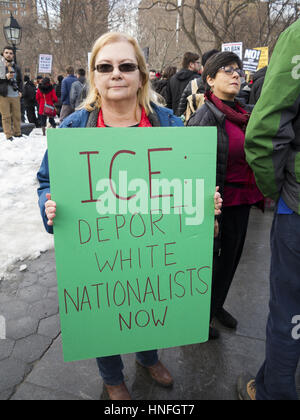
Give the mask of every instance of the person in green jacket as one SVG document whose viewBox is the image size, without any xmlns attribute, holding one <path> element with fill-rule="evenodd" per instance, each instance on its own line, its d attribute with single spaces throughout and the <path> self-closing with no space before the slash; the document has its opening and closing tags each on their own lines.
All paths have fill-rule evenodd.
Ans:
<svg viewBox="0 0 300 420">
<path fill-rule="evenodd" d="M 271 246 L 272 254 L 270 280 L 271 284 L 270 311 L 267 329 L 266 352 L 266 359 L 255 380 L 245 375 L 238 380 L 238 391 L 240 399 L 265 400 L 298 400 L 295 379 L 295 375 L 300 356 L 300 48 L 300 19 L 281 34 L 274 51 L 267 74 L 261 97 L 256 106 L 249 123 L 246 135 L 246 152 L 247 160 L 254 172 L 258 186 L 265 196 L 277 201 L 271 236 Z"/>
</svg>

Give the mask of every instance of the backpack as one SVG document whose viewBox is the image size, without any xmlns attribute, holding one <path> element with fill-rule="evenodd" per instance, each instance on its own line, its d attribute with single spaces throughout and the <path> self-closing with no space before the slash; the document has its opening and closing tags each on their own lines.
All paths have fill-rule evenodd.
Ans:
<svg viewBox="0 0 300 420">
<path fill-rule="evenodd" d="M 184 114 L 185 120 L 185 125 L 188 125 L 187 124 L 193 113 L 194 113 L 204 104 L 205 100 L 204 94 L 197 93 L 198 89 L 198 85 L 197 80 L 199 79 L 193 79 L 191 83 L 192 90 L 192 94 L 187 97 L 187 106 L 186 110 Z"/>
</svg>

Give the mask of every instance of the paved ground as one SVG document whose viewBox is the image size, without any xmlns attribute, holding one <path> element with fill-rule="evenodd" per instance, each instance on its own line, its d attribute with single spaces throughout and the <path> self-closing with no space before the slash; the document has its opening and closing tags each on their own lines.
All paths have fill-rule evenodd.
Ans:
<svg viewBox="0 0 300 420">
<path fill-rule="evenodd" d="M 168 367 L 175 379 L 174 388 L 170 390 L 162 389 L 152 382 L 142 368 L 136 366 L 133 355 L 124 355 L 126 381 L 135 400 L 229 400 L 236 399 L 236 377 L 246 370 L 256 373 L 264 358 L 265 340 L 265 328 L 268 311 L 268 277 L 270 256 L 269 245 L 269 236 L 272 214 L 269 210 L 264 215 L 257 210 L 253 210 L 244 254 L 226 304 L 227 309 L 239 320 L 239 327 L 235 333 L 220 327 L 222 334 L 221 340 L 199 345 L 195 345 L 160 351 L 161 359 Z M 21 273 L 16 269 L 11 280 L 0 282 L 0 312 L 7 320 L 7 340 L 0 340 L 0 400 L 92 400 L 107 399 L 94 360 L 65 364 L 62 359 L 62 353 L 54 256 L 52 251 L 41 256 L 38 260 L 25 262 L 28 267 L 27 271 Z"/>
</svg>

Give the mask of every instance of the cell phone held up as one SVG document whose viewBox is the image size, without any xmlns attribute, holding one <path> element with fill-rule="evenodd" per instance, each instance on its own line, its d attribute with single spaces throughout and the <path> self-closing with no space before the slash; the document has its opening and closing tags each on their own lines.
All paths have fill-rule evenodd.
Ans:
<svg viewBox="0 0 300 420">
<path fill-rule="evenodd" d="M 18 91 L 18 85 L 16 80 L 13 76 L 13 78 L 9 79 L 9 83 L 12 87 L 14 91 Z M 14 75 L 15 75 L 15 73 L 14 68 L 10 65 L 7 66 L 9 74 Z"/>
</svg>

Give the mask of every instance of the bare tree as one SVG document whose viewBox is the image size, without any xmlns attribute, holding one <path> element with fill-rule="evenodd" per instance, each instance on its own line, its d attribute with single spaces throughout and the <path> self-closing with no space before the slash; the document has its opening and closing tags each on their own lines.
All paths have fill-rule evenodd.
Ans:
<svg viewBox="0 0 300 420">
<path fill-rule="evenodd" d="M 220 49 L 223 43 L 236 41 L 253 42 L 262 46 L 267 45 L 271 46 L 275 43 L 279 33 L 296 20 L 299 16 L 299 10 L 298 1 L 294 0 L 266 1 L 256 0 L 149 0 L 149 5 L 141 7 L 141 10 L 150 10 L 157 7 L 164 7 L 165 11 L 172 13 L 176 12 L 180 19 L 180 26 L 186 37 L 198 52 L 202 55 L 203 30 L 200 36 L 199 29 L 205 27 L 214 44 L 215 48 Z"/>
<path fill-rule="evenodd" d="M 177 12 L 180 18 L 180 25 L 182 30 L 198 52 L 201 54 L 203 53 L 200 42 L 198 28 L 205 26 L 213 38 L 215 48 L 220 48 L 222 43 L 227 40 L 235 41 L 232 38 L 231 27 L 241 14 L 246 12 L 250 4 L 255 2 L 255 0 L 247 0 L 243 1 L 239 0 L 207 0 L 203 1 L 199 0 L 182 0 L 179 2 L 176 0 L 161 0 L 163 1 L 150 0 L 151 4 L 144 9 L 150 9 L 163 4 L 167 12 Z"/>
<path fill-rule="evenodd" d="M 109 29 L 113 10 L 117 9 L 119 4 L 123 4 L 123 0 L 103 0 L 99 1 L 91 0 L 34 0 L 37 12 L 23 19 L 22 23 L 23 31 L 23 40 L 22 51 L 20 55 L 20 61 L 27 67 L 30 63 L 31 73 L 33 66 L 35 74 L 39 54 L 45 53 L 53 55 L 55 73 L 63 73 L 68 65 L 72 65 L 75 67 L 86 67 L 87 63 L 88 53 L 91 49 L 95 40 Z"/>
<path fill-rule="evenodd" d="M 279 36 L 279 35 L 300 17 L 300 10 L 299 8 L 300 2 L 295 0 L 271 0 L 267 2 L 263 2 L 256 0 L 256 1 L 253 7 L 253 21 L 248 23 L 244 19 L 242 26 L 245 32 L 246 38 L 249 37 L 249 45 L 268 46 L 272 52 Z M 253 22 L 259 22 L 255 26 L 255 31 L 254 28 Z"/>
<path fill-rule="evenodd" d="M 90 0 L 37 0 L 39 7 L 41 23 L 47 35 L 48 45 L 48 50 L 55 56 L 60 72 L 68 65 L 86 66 L 87 60 L 87 55 L 91 48 L 95 39 L 108 30 L 108 17 L 110 10 L 110 5 L 108 0 L 97 2 Z"/>
<path fill-rule="evenodd" d="M 138 26 L 139 26 L 138 37 L 141 47 L 149 47 L 149 63 L 150 67 L 161 71 L 168 65 L 172 65 L 177 62 L 181 55 L 180 46 L 179 49 L 176 41 L 177 37 L 177 32 L 173 30 L 177 23 L 177 18 L 176 14 L 170 14 L 169 19 L 164 19 L 162 18 L 160 9 L 145 10 L 143 13 L 139 13 Z M 146 2 L 147 1 L 141 3 L 141 5 Z"/>
</svg>

